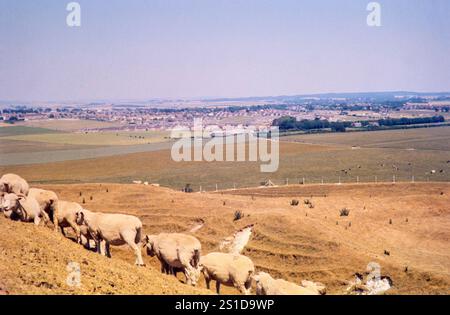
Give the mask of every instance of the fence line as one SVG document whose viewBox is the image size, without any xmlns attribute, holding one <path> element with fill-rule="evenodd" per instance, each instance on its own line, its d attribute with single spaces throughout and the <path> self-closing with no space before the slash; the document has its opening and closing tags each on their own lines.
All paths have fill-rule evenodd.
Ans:
<svg viewBox="0 0 450 315">
<path fill-rule="evenodd" d="M 334 184 L 338 185 L 343 184 L 361 184 L 388 183 L 405 183 L 430 182 L 430 176 L 423 175 L 419 176 L 414 175 L 408 176 L 400 176 L 393 174 L 391 178 L 387 175 L 382 176 L 376 175 L 358 176 L 342 178 L 342 176 L 318 177 L 302 177 L 279 179 L 267 179 L 258 183 L 253 184 L 249 182 L 241 183 L 236 182 L 230 183 L 222 183 L 218 182 L 214 184 L 201 184 L 196 186 L 199 190 L 192 189 L 192 192 L 217 192 L 221 191 L 242 189 L 264 187 L 276 187 L 294 185 L 327 185 Z M 431 180 L 438 182 L 448 182 L 450 179 L 435 178 Z M 196 185 L 189 185 L 193 188 Z"/>
</svg>

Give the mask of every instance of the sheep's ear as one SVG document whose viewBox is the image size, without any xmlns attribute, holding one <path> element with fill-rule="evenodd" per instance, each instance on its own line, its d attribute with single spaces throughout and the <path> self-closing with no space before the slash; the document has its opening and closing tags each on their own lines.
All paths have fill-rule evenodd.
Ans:
<svg viewBox="0 0 450 315">
<path fill-rule="evenodd" d="M 5 192 L 9 192 L 9 184 L 7 183 L 3 183 L 3 184 L 5 188 Z"/>
</svg>

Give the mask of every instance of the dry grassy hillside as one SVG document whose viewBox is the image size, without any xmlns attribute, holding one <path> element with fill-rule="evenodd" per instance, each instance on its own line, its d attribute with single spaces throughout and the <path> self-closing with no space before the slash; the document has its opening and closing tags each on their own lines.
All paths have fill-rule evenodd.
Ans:
<svg viewBox="0 0 450 315">
<path fill-rule="evenodd" d="M 85 250 L 74 242 L 54 233 L 51 229 L 27 223 L 16 222 L 6 219 L 1 215 L 0 220 L 0 293 L 19 294 L 205 294 L 210 292 L 181 284 L 177 280 L 162 274 L 153 268 L 149 267 L 137 267 L 133 265 L 133 261 L 110 260 L 95 253 Z M 66 280 L 69 274 L 66 268 L 71 261 L 79 263 L 81 271 L 81 287 L 68 286 Z"/>
<path fill-rule="evenodd" d="M 143 222 L 145 233 L 174 232 L 184 232 L 190 230 L 202 218 L 206 224 L 194 234 L 202 243 L 204 253 L 217 250 L 220 241 L 248 223 L 256 223 L 253 235 L 245 250 L 245 254 L 252 258 L 258 270 L 268 271 L 275 276 L 298 282 L 304 279 L 320 281 L 326 284 L 330 294 L 343 293 L 355 272 L 364 273 L 369 262 L 375 262 L 381 265 L 381 274 L 391 277 L 394 287 L 387 293 L 410 294 L 450 293 L 450 254 L 448 250 L 450 242 L 450 183 L 418 183 L 412 184 L 338 185 L 306 185 L 230 191 L 216 193 L 188 194 L 164 188 L 140 185 L 101 184 L 45 185 L 41 187 L 56 191 L 61 199 L 84 202 L 84 207 L 96 211 L 129 213 L 139 216 Z M 134 261 L 133 253 L 126 247 L 112 247 L 112 260 L 87 253 L 69 241 L 60 246 L 49 246 L 52 251 L 37 263 L 30 258 L 37 254 L 28 249 L 31 234 L 48 241 L 53 236 L 52 232 L 27 224 L 28 233 L 17 233 L 25 224 L 19 223 L 7 223 L 1 220 L 1 235 L 19 235 L 18 239 L 1 239 L 2 249 L 6 247 L 9 258 L 2 255 L 2 260 L 17 256 L 19 266 L 22 260 L 39 270 L 51 270 L 53 263 L 60 261 L 58 266 L 63 274 L 67 260 L 79 257 L 89 259 L 89 266 L 102 271 L 100 279 L 92 278 L 93 270 L 87 277 L 90 289 L 81 293 L 94 292 L 92 287 L 99 286 L 106 292 L 172 293 L 193 290 L 182 285 L 171 285 L 163 292 L 161 282 L 152 283 L 150 279 L 167 279 L 156 275 L 160 265 L 155 258 L 143 257 L 148 267 L 139 269 L 131 265 Z M 17 292 L 34 292 L 45 289 L 35 287 L 25 276 L 29 271 L 8 269 L 1 263 L 0 274 L 8 274 L 9 286 L 18 280 Z M 127 276 L 122 276 L 122 287 L 109 288 L 104 275 L 109 273 L 117 278 L 116 272 L 126 272 Z M 235 210 L 242 210 L 245 216 L 242 220 L 232 221 Z M 349 217 L 341 217 L 338 211 L 346 206 L 350 211 Z M 53 292 L 70 293 L 63 286 L 56 286 Z M 53 285 L 52 277 L 42 271 L 37 271 L 45 275 L 45 281 Z M 304 204 L 304 199 L 310 199 L 315 208 L 310 208 Z M 290 201 L 295 198 L 301 202 L 298 206 L 291 206 Z M 224 288 L 223 293 L 238 293 L 234 289 Z M 129 281 L 124 279 L 129 275 L 134 276 Z M 31 249 L 40 247 L 36 242 Z M 58 236 L 57 244 L 63 240 Z M 389 256 L 384 254 L 385 249 L 389 252 Z M 60 251 L 67 254 L 60 257 Z M 205 287 L 202 280 L 199 287 Z"/>
</svg>

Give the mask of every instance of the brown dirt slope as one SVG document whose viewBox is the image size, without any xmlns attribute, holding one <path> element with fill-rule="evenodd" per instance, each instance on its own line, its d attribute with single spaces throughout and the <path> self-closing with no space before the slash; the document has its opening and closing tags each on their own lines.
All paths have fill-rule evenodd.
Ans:
<svg viewBox="0 0 450 315">
<path fill-rule="evenodd" d="M 84 249 L 74 242 L 54 233 L 51 229 L 41 226 L 36 227 L 32 224 L 11 221 L 1 216 L 0 221 L 0 292 L 12 294 L 204 294 L 209 292 L 185 285 L 173 278 L 161 274 L 152 267 L 137 267 L 128 262 L 106 258 Z M 81 287 L 70 286 L 65 282 L 70 272 L 66 269 L 69 262 L 78 262 L 81 270 Z"/>
<path fill-rule="evenodd" d="M 217 250 L 221 240 L 247 224 L 255 223 L 254 233 L 243 253 L 254 261 L 256 268 L 297 283 L 305 279 L 323 282 L 327 286 L 329 294 L 342 294 L 356 271 L 364 274 L 369 263 L 374 262 L 380 265 L 382 274 L 390 277 L 394 282 L 389 294 L 450 294 L 450 254 L 448 250 L 450 241 L 450 183 L 429 183 L 409 184 L 307 185 L 227 191 L 215 193 L 184 193 L 166 188 L 128 184 L 104 184 L 44 185 L 39 187 L 54 190 L 61 199 L 81 202 L 84 207 L 93 211 L 127 213 L 136 215 L 143 221 L 144 233 L 187 232 L 203 218 L 205 225 L 194 234 L 201 241 L 203 254 Z M 146 268 L 140 269 L 131 265 L 134 261 L 133 252 L 125 246 L 111 248 L 113 259 L 106 260 L 84 250 L 41 227 L 1 220 L 0 225 L 0 248 L 6 248 L 7 257 L 2 254 L 0 264 L 0 275 L 7 275 L 8 285 L 17 292 L 33 293 L 39 290 L 62 293 L 72 293 L 64 285 L 67 261 L 80 257 L 88 259 L 89 264 L 81 268 L 91 268 L 84 280 L 88 289 L 80 293 L 125 293 L 129 292 L 150 293 L 173 293 L 177 290 L 194 290 L 172 279 L 166 281 L 168 287 L 164 288 L 157 259 L 144 256 Z M 29 235 L 35 235 L 40 243 L 42 235 L 46 235 L 45 241 L 51 242 L 49 253 L 39 257 L 41 263 L 36 263 L 28 244 L 32 239 Z M 33 269 L 53 286 L 54 290 L 38 288 L 26 276 Z M 22 259 L 29 265 L 27 269 L 17 268 L 4 269 L 12 260 L 15 266 L 22 266 Z M 242 210 L 244 218 L 233 222 L 235 210 Z M 338 211 L 345 207 L 350 210 L 349 216 L 341 217 Z M 237 294 L 234 289 L 223 287 L 223 294 Z M 54 280 L 53 265 L 58 266 L 60 276 Z M 298 206 L 290 206 L 292 198 L 301 201 Z M 113 276 L 115 287 L 111 288 L 107 279 Z M 308 198 L 315 207 L 310 208 L 303 202 Z M 98 277 L 93 268 L 102 271 Z M 27 232 L 14 232 L 25 227 Z M 13 235 L 13 238 L 4 239 L 4 235 Z M 200 280 L 200 288 L 204 288 L 204 281 Z M 37 242 L 32 249 L 40 248 Z M 124 276 L 115 276 L 120 271 Z M 391 255 L 384 255 L 386 249 Z"/>
</svg>

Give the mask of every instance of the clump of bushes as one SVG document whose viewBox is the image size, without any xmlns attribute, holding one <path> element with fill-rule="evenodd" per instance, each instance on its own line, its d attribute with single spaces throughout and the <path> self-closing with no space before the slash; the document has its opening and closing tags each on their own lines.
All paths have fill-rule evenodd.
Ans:
<svg viewBox="0 0 450 315">
<path fill-rule="evenodd" d="M 293 199 L 292 198 L 290 205 L 293 206 L 297 206 L 299 204 L 299 200 Z"/>
<path fill-rule="evenodd" d="M 192 193 L 193 191 L 193 189 L 192 189 L 190 184 L 186 184 L 184 188 L 183 187 L 182 191 L 188 193 Z"/>
<path fill-rule="evenodd" d="M 236 221 L 242 219 L 244 217 L 244 213 L 242 211 L 238 210 L 236 212 L 235 210 L 234 217 L 233 221 Z"/>
<path fill-rule="evenodd" d="M 346 208 L 342 208 L 340 211 L 340 216 L 348 216 L 350 211 L 350 210 Z"/>
</svg>

